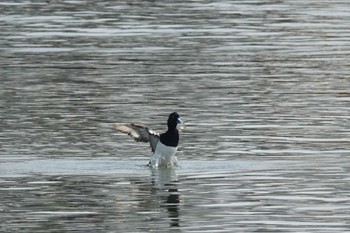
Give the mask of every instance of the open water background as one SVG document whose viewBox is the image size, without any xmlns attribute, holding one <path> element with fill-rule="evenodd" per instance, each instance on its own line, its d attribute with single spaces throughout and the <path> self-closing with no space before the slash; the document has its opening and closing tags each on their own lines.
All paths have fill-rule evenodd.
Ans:
<svg viewBox="0 0 350 233">
<path fill-rule="evenodd" d="M 350 232 L 350 132 L 349 128 L 350 96 L 350 2 L 343 0 L 309 0 L 165 1 L 74 1 L 53 0 L 49 1 L 1 1 L 0 9 L 0 232 L 322 232 Z M 188 124 L 182 134 L 178 157 L 181 165 L 174 169 L 153 170 L 145 167 L 150 153 L 148 145 L 135 143 L 126 136 L 117 134 L 112 129 L 113 122 L 142 122 L 157 130 L 163 130 L 168 114 L 176 110 Z"/>
</svg>

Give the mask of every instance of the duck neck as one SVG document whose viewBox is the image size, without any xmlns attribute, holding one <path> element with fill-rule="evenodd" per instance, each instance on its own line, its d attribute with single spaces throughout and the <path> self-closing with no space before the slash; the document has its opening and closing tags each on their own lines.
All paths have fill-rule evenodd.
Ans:
<svg viewBox="0 0 350 233">
<path fill-rule="evenodd" d="M 173 132 L 177 130 L 176 127 L 177 126 L 173 126 L 171 125 L 169 126 L 168 127 L 167 133 L 168 132 Z"/>
</svg>

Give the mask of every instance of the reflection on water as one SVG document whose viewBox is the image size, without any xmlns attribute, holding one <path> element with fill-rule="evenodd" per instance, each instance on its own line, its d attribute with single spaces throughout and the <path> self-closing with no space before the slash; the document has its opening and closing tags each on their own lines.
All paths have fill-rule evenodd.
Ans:
<svg viewBox="0 0 350 233">
<path fill-rule="evenodd" d="M 55 232 L 64 231 L 93 232 L 100 231 L 125 232 L 166 231 L 170 229 L 187 232 L 212 231 L 226 232 L 234 229 L 248 231 L 263 230 L 268 231 L 273 230 L 283 232 L 286 228 L 292 231 L 325 232 L 347 232 L 347 226 L 343 224 L 350 216 L 348 197 L 349 168 L 341 169 L 339 165 L 347 162 L 346 158 L 336 157 L 339 162 L 331 162 L 330 158 L 306 159 L 263 157 L 253 157 L 229 161 L 183 161 L 177 169 L 151 169 L 143 165 L 134 166 L 132 160 L 120 165 L 114 158 L 104 163 L 105 169 L 101 168 L 87 172 L 87 163 L 92 169 L 99 159 L 82 162 L 85 166 L 75 169 L 75 160 L 66 163 L 66 170 L 52 170 L 51 175 L 47 175 L 42 162 L 37 161 L 38 168 L 36 173 L 21 174 L 25 162 L 16 162 L 18 167 L 2 177 L 0 182 L 2 231 L 13 232 Z M 118 166 L 124 167 L 125 171 L 131 168 L 133 172 L 122 173 Z M 52 163 L 58 165 L 65 161 L 53 160 Z M 81 175 L 81 170 L 86 173 Z"/>
<path fill-rule="evenodd" d="M 150 231 L 211 232 L 345 232 L 349 230 L 349 165 L 349 79 L 349 3 L 341 0 L 279 1 L 259 0 L 245 1 L 88 1 L 49 0 L 40 2 L 34 1 L 0 2 L 1 46 L 0 71 L 0 232 L 145 232 Z M 178 156 L 181 165 L 173 170 L 150 170 L 146 166 L 150 153 L 147 145 L 137 144 L 114 133 L 111 125 L 116 122 L 137 122 L 147 124 L 156 130 L 162 130 L 169 113 L 177 110 L 186 121 L 188 126 L 182 134 Z"/>
<path fill-rule="evenodd" d="M 173 227 L 179 226 L 180 222 L 179 209 L 180 199 L 180 195 L 178 190 L 177 185 L 178 180 L 174 169 L 170 168 L 166 168 L 162 169 L 152 169 L 152 184 L 155 194 L 160 197 L 160 204 L 167 209 L 168 213 L 168 217 L 170 220 L 170 226 Z"/>
<path fill-rule="evenodd" d="M 180 227 L 180 194 L 177 187 L 177 179 L 174 169 L 164 169 L 154 170 L 139 167 L 147 175 L 141 176 L 140 174 L 131 176 L 124 174 L 122 177 L 120 173 L 105 175 L 55 175 L 48 176 L 36 175 L 2 178 L 0 192 L 4 198 L 0 201 L 2 208 L 2 226 L 1 230 L 11 232 L 25 231 L 29 228 L 36 232 L 51 230 L 60 231 L 70 230 L 89 231 L 104 230 L 127 231 L 132 225 L 141 231 L 155 229 L 160 225 L 167 222 L 169 227 Z M 74 165 L 66 169 L 74 173 Z"/>
</svg>

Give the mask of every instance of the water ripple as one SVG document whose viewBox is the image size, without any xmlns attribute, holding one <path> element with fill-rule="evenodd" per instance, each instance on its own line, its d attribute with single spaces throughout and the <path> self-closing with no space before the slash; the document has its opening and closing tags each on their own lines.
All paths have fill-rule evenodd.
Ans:
<svg viewBox="0 0 350 233">
<path fill-rule="evenodd" d="M 0 2 L 1 45 L 0 134 L 0 232 L 148 232 L 152 231 L 215 232 L 348 232 L 349 206 L 348 196 L 349 190 L 349 99 L 349 3 L 340 0 L 280 1 L 255 0 L 249 1 L 84 1 L 52 0 L 41 2 Z M 150 152 L 147 145 L 134 143 L 131 139 L 113 132 L 112 125 L 117 122 L 137 122 L 146 124 L 162 132 L 168 114 L 176 110 L 188 124 L 182 133 L 178 155 L 181 166 L 168 170 L 150 170 L 146 165 Z"/>
</svg>

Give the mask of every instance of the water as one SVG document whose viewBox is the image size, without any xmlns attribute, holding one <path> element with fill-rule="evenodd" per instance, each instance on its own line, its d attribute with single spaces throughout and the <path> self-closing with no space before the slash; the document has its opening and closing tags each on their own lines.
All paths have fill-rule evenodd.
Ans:
<svg viewBox="0 0 350 233">
<path fill-rule="evenodd" d="M 245 232 L 346 232 L 350 230 L 349 171 L 350 136 L 349 125 L 350 98 L 349 3 L 341 0 L 279 1 L 151 1 L 12 1 L 0 3 L 0 51 L 0 80 L 0 232 Z M 176 110 L 188 125 L 182 133 L 178 157 L 181 165 L 174 169 L 151 170 L 146 166 L 150 151 L 147 145 L 135 143 L 127 137 L 113 132 L 112 125 L 117 122 L 135 122 L 147 124 L 156 130 L 163 130 L 168 114 Z"/>
</svg>

